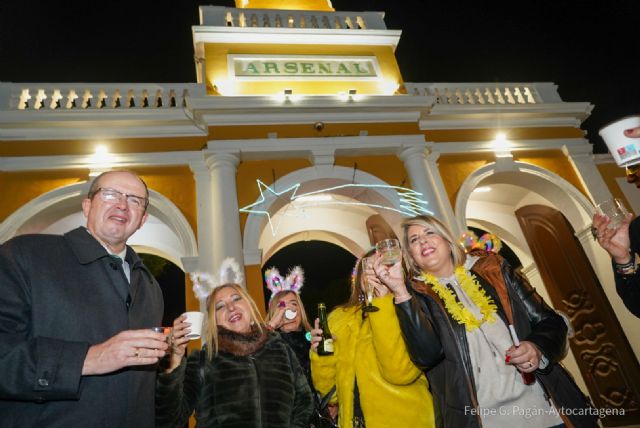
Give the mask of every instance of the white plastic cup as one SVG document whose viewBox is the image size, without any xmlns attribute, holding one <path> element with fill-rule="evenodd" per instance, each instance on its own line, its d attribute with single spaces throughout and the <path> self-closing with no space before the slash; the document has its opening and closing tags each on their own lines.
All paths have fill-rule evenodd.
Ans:
<svg viewBox="0 0 640 428">
<path fill-rule="evenodd" d="M 616 198 L 612 198 L 602 202 L 596 205 L 597 213 L 605 216 L 609 218 L 610 222 L 607 226 L 607 228 L 612 229 L 617 229 L 625 218 L 626 218 L 629 212 L 624 205 L 620 200 Z"/>
<path fill-rule="evenodd" d="M 616 163 L 619 167 L 624 167 L 638 163 L 640 163 L 640 138 L 632 138 L 625 136 L 624 131 L 631 128 L 640 127 L 640 116 L 629 116 L 611 123 L 600 129 L 599 133 L 603 139 Z"/>
<path fill-rule="evenodd" d="M 185 312 L 186 320 L 184 321 L 191 324 L 189 328 L 191 332 L 185 336 L 191 340 L 195 340 L 200 338 L 202 333 L 204 318 L 204 313 L 197 311 L 192 311 L 188 312 Z"/>
</svg>

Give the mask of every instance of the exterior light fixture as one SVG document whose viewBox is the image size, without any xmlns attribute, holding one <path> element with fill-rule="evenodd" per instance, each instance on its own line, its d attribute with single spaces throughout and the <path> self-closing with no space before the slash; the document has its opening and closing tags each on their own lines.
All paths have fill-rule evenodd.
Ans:
<svg viewBox="0 0 640 428">
<path fill-rule="evenodd" d="M 482 186 L 475 188 L 473 191 L 473 193 L 486 193 L 491 191 L 491 187 L 487 186 Z"/>
<path fill-rule="evenodd" d="M 357 95 L 357 89 L 351 88 L 345 93 L 346 92 L 341 92 L 338 94 L 339 98 L 343 101 L 348 101 L 359 100 L 360 98 L 361 97 Z"/>
<path fill-rule="evenodd" d="M 289 102 L 296 101 L 300 99 L 300 95 L 294 95 L 293 89 L 289 88 L 284 88 L 281 92 L 277 92 L 275 95 L 275 99 L 276 99 L 282 102 Z"/>
<path fill-rule="evenodd" d="M 284 97 L 284 101 L 287 102 L 291 101 L 292 99 L 293 90 L 288 88 L 283 90 Z"/>
<path fill-rule="evenodd" d="M 498 132 L 495 137 L 493 141 L 491 142 L 491 146 L 495 153 L 500 153 L 509 152 L 510 146 L 509 141 L 508 143 L 506 134 L 502 132 Z"/>
</svg>

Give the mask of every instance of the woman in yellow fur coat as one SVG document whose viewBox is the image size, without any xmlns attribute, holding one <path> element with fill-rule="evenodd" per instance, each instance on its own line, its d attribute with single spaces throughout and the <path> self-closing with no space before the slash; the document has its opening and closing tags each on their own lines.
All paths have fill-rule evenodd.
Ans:
<svg viewBox="0 0 640 428">
<path fill-rule="evenodd" d="M 339 404 L 338 424 L 340 428 L 375 428 L 392 427 L 431 428 L 435 426 L 432 399 L 425 376 L 411 361 L 402 337 L 393 302 L 393 298 L 386 287 L 371 274 L 367 277 L 374 280 L 375 296 L 373 303 L 380 310 L 375 312 L 362 312 L 366 296 L 360 259 L 358 260 L 352 280 L 351 295 L 347 303 L 333 310 L 328 317 L 329 327 L 334 338 L 334 354 L 329 356 L 319 356 L 316 351 L 322 330 L 318 329 L 318 319 L 312 332 L 311 369 L 313 382 L 316 389 L 324 396 L 336 384 L 336 392 L 330 402 Z M 364 256 L 371 256 L 375 250 L 371 250 Z"/>
</svg>

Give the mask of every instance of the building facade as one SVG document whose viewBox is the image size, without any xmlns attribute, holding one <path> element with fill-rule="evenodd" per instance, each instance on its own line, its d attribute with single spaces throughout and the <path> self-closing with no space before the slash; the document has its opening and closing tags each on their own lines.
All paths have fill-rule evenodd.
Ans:
<svg viewBox="0 0 640 428">
<path fill-rule="evenodd" d="M 555 308 L 566 313 L 576 330 L 566 364 L 584 390 L 588 390 L 597 407 L 625 409 L 627 416 L 604 419 L 609 426 L 638 421 L 640 338 L 632 332 L 638 321 L 625 309 L 615 291 L 609 258 L 592 239 L 589 232 L 594 203 L 616 196 L 639 214 L 640 198 L 609 155 L 595 155 L 580 126 L 594 107 L 587 102 L 564 102 L 551 82 L 483 83 L 405 83 L 394 55 L 402 31 L 386 28 L 383 12 L 336 12 L 327 0 L 268 1 L 236 0 L 236 8 L 201 6 L 200 23 L 192 28 L 197 82 L 172 84 L 0 83 L 0 242 L 22 233 L 61 233 L 85 222 L 79 209 L 92 175 L 113 168 L 126 168 L 141 174 L 150 187 L 149 221 L 130 241 L 138 251 L 159 255 L 188 272 L 199 270 L 214 271 L 226 257 L 234 257 L 245 269 L 248 290 L 257 301 L 263 300 L 261 267 L 268 258 L 291 243 L 312 239 L 334 243 L 358 257 L 369 247 L 378 227 L 388 227 L 398 235 L 402 217 L 429 212 L 444 220 L 459 235 L 472 225 L 497 235 L 516 253 L 523 265 L 522 273 Z M 187 308 L 200 306 L 187 285 Z"/>
</svg>

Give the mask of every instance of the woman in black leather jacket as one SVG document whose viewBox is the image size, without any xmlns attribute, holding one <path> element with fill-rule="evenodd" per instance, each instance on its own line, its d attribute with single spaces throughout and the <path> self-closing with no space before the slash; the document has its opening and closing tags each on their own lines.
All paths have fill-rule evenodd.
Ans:
<svg viewBox="0 0 640 428">
<path fill-rule="evenodd" d="M 563 426 L 596 427 L 596 420 L 586 398 L 558 362 L 564 355 L 567 328 L 562 318 L 549 307 L 524 278 L 516 276 L 507 262 L 491 252 L 467 256 L 444 224 L 431 216 L 419 216 L 403 221 L 403 253 L 410 280 L 405 283 L 401 263 L 385 268 L 379 256 L 375 264 L 376 276 L 393 291 L 400 325 L 413 361 L 425 371 L 432 389 L 436 411 L 436 424 L 440 427 L 552 427 Z M 513 325 L 516 338 L 510 334 L 509 325 Z"/>
</svg>

